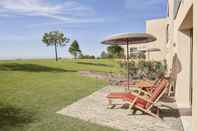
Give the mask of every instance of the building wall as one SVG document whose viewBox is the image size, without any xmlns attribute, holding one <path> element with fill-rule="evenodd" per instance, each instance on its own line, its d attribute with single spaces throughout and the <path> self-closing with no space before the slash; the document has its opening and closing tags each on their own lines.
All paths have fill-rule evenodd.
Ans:
<svg viewBox="0 0 197 131">
<path fill-rule="evenodd" d="M 177 30 L 178 31 L 174 31 L 177 33 L 176 38 L 176 47 L 177 49 L 175 55 L 177 54 L 176 63 L 177 72 L 176 87 L 176 93 L 175 95 L 177 103 L 180 109 L 181 108 L 189 108 L 190 106 L 190 76 L 191 64 L 190 66 L 191 60 L 191 54 L 190 56 L 191 48 L 191 39 L 189 35 L 190 33 L 190 31 L 186 31 L 182 32 Z"/>
<path fill-rule="evenodd" d="M 184 1 L 182 2 L 177 15 L 176 18 L 173 23 L 174 23 L 174 44 L 176 44 L 176 50 L 175 52 L 178 56 L 178 61 L 180 61 L 181 67 L 181 71 L 177 74 L 176 89 L 176 97 L 177 103 L 179 106 L 180 107 L 190 107 L 190 98 L 191 78 L 191 54 L 191 37 L 190 35 L 191 31 L 189 31 L 193 28 L 192 21 L 193 21 L 192 16 L 193 18 L 192 9 L 192 0 L 187 0 L 187 2 Z"/>
<path fill-rule="evenodd" d="M 176 95 L 177 104 L 181 107 L 190 107 L 190 101 L 191 93 L 190 95 L 191 83 L 191 51 L 192 53 L 191 46 L 191 30 L 193 27 L 193 12 L 192 8 L 193 0 L 183 0 L 178 11 L 176 18 L 174 16 L 174 5 L 173 0 L 169 0 L 169 8 L 168 6 L 169 13 L 169 17 L 165 19 L 150 20 L 146 22 L 147 28 L 147 32 L 152 34 L 157 37 L 157 41 L 151 44 L 155 47 L 161 48 L 162 50 L 161 54 L 155 55 L 155 54 L 151 56 L 157 59 L 161 59 L 165 58 L 167 61 L 168 66 L 168 70 L 169 74 L 172 71 L 174 63 L 175 63 L 177 67 L 181 69 L 176 69 L 176 92 L 175 97 Z M 166 34 L 166 30 L 167 25 L 169 26 L 169 30 Z M 166 41 L 166 35 L 168 35 L 168 41 Z M 174 60 L 174 56 L 176 56 L 176 60 Z"/>
<path fill-rule="evenodd" d="M 193 91 L 192 110 L 192 131 L 196 131 L 197 129 L 197 93 L 197 62 L 196 58 L 197 54 L 197 6 L 197 0 L 183 0 L 181 4 L 177 15 L 175 19 L 174 20 L 173 12 L 172 7 L 173 9 L 173 0 L 169 0 L 169 19 L 170 23 L 173 27 L 173 37 L 170 43 L 168 43 L 168 61 L 172 61 L 174 53 L 175 54 L 177 54 L 179 61 L 181 65 L 181 70 L 177 76 L 176 87 L 176 98 L 179 108 L 184 108 L 191 107 L 190 102 L 190 98 L 192 94 L 190 94 L 191 88 L 192 87 L 193 87 Z M 193 50 L 191 47 L 192 40 L 191 33 L 193 27 Z M 193 60 L 192 62 L 191 57 L 193 51 Z M 193 62 L 193 67 L 191 66 L 192 64 Z"/>
<path fill-rule="evenodd" d="M 197 120 L 197 58 L 196 60 L 197 52 L 197 0 L 194 0 L 193 9 L 194 10 L 193 13 L 193 18 L 194 16 L 193 21 L 194 19 L 193 26 L 193 37 L 194 35 L 193 40 L 193 56 L 196 56 L 194 57 L 193 58 L 193 73 L 194 71 L 193 76 L 193 99 L 192 114 L 192 131 L 196 131 L 197 129 L 197 122 L 196 124 Z"/>
<path fill-rule="evenodd" d="M 180 7 L 177 15 L 174 20 L 173 5 L 173 0 L 169 0 L 169 17 L 165 19 L 151 20 L 147 22 L 147 32 L 152 34 L 156 36 L 158 40 L 152 43 L 155 47 L 162 48 L 163 46 L 163 51 L 160 58 L 166 58 L 167 60 L 169 72 L 170 72 L 173 64 L 173 59 L 176 54 L 177 56 L 180 70 L 177 72 L 176 91 L 175 97 L 180 108 L 186 108 L 191 107 L 190 102 L 190 96 L 191 98 L 190 90 L 192 85 L 193 90 L 192 113 L 192 130 L 195 131 L 197 130 L 197 123 L 196 125 L 197 119 L 197 58 L 196 60 L 197 52 L 197 0 L 183 0 Z M 169 40 L 166 44 L 166 27 L 169 23 L 169 30 L 168 35 Z M 193 27 L 193 49 L 191 49 L 191 39 L 190 34 Z M 191 52 L 193 52 L 193 64 L 193 68 L 191 65 Z M 146 48 L 146 45 L 138 45 L 139 48 Z M 156 58 L 160 57 L 155 54 L 153 59 L 158 59 Z M 191 78 L 191 70 L 193 73 Z M 150 49 L 150 44 L 148 44 Z"/>
<path fill-rule="evenodd" d="M 149 43 L 148 48 L 158 48 L 162 51 L 158 52 L 153 52 L 151 53 L 150 51 L 150 60 L 155 60 L 160 61 L 165 59 L 166 53 L 167 36 L 167 32 L 168 18 L 164 18 L 162 19 L 158 19 L 150 20 L 146 21 L 146 32 L 150 34 L 151 34 L 157 38 L 157 40 L 153 42 Z"/>
</svg>

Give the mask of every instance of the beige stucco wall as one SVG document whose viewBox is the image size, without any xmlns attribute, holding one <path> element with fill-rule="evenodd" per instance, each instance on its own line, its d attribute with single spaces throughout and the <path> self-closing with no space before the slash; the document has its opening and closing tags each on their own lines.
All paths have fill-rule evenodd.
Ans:
<svg viewBox="0 0 197 131">
<path fill-rule="evenodd" d="M 173 23 L 174 23 L 174 40 L 173 40 L 176 45 L 176 49 L 175 53 L 177 53 L 181 66 L 182 69 L 181 70 L 177 77 L 176 92 L 176 97 L 177 103 L 179 106 L 180 107 L 190 107 L 190 99 L 189 101 L 190 96 L 191 80 L 191 72 L 190 74 L 191 66 L 191 39 L 189 30 L 192 28 L 192 16 L 193 18 L 192 9 L 192 0 L 187 0 L 187 3 L 186 1 L 182 2 L 178 13 L 176 18 Z"/>
<path fill-rule="evenodd" d="M 170 73 L 172 68 L 173 60 L 173 55 L 174 57 L 176 53 L 177 54 L 179 63 L 180 63 L 181 69 L 179 73 L 177 74 L 176 87 L 176 92 L 175 97 L 176 95 L 177 104 L 181 107 L 189 107 L 190 105 L 190 95 L 189 97 L 191 82 L 191 72 L 190 74 L 191 66 L 190 67 L 191 59 L 191 39 L 189 35 L 189 31 L 188 29 L 192 28 L 192 19 L 193 15 L 191 9 L 193 0 L 184 0 L 181 4 L 177 15 L 175 19 L 174 18 L 174 5 L 173 0 L 168 0 L 169 4 L 169 12 L 168 23 L 170 27 L 170 31 L 169 36 L 170 34 L 170 39 L 168 43 L 167 44 L 166 58 L 168 66 L 168 72 Z"/>
<path fill-rule="evenodd" d="M 192 1 L 194 2 L 193 9 L 194 10 L 193 13 L 193 37 L 194 35 L 193 40 L 193 57 L 194 55 L 193 60 L 193 99 L 192 114 L 192 131 L 197 131 L 197 57 L 196 59 L 197 53 L 197 0 Z"/>
<path fill-rule="evenodd" d="M 177 44 L 176 47 L 177 48 L 176 53 L 178 57 L 177 58 L 179 71 L 177 75 L 176 86 L 176 93 L 175 95 L 177 103 L 180 109 L 181 108 L 189 108 L 190 106 L 190 70 L 191 57 L 190 53 L 191 51 L 191 47 L 190 42 L 191 44 L 191 39 L 189 36 L 190 32 L 188 31 L 180 32 L 182 31 L 176 31 L 177 35 L 176 36 L 176 40 L 175 40 Z"/>
<path fill-rule="evenodd" d="M 177 47 L 176 47 L 178 43 L 177 42 L 178 39 L 177 34 L 178 34 L 177 31 L 181 27 L 187 26 L 188 25 L 192 25 L 192 23 L 188 23 L 192 21 L 185 22 L 183 22 L 188 24 L 182 25 L 181 25 L 186 16 L 188 12 L 191 7 L 193 0 L 183 0 L 183 2 L 182 2 L 177 15 L 176 19 L 174 19 L 174 0 L 168 0 L 169 6 L 168 5 L 169 11 L 169 15 L 168 19 L 170 30 L 169 37 L 170 39 L 168 43 L 167 44 L 167 51 L 166 56 L 169 72 L 172 64 L 172 56 L 176 53 Z M 188 20 L 190 20 L 189 18 Z"/>
<path fill-rule="evenodd" d="M 197 0 L 185 0 L 182 2 L 175 20 L 173 20 L 173 12 L 172 10 L 173 0 L 169 0 L 170 7 L 169 18 L 172 23 L 170 23 L 173 27 L 173 37 L 171 43 L 168 43 L 168 47 L 173 47 L 173 44 L 177 44 L 176 45 L 174 50 L 170 48 L 168 50 L 168 60 L 171 61 L 170 56 L 172 59 L 173 53 L 177 53 L 179 60 L 181 64 L 181 71 L 178 75 L 177 77 L 176 96 L 177 104 L 181 107 L 185 108 L 190 107 L 190 91 L 191 85 L 192 84 L 193 90 L 193 94 L 192 115 L 192 131 L 196 131 L 197 129 L 197 123 L 196 125 L 197 119 L 197 88 L 196 90 L 197 84 L 197 62 L 196 58 L 197 54 L 197 25 L 197 14 L 196 16 L 197 10 Z M 191 30 L 192 27 L 193 29 L 193 37 L 194 35 L 193 42 L 193 71 L 192 69 L 193 75 L 193 82 L 191 83 L 191 75 L 190 71 L 191 67 L 191 61 L 190 56 L 192 51 L 190 46 L 191 42 L 190 35 L 189 37 Z M 192 7 L 193 4 L 193 9 Z"/>
<path fill-rule="evenodd" d="M 158 52 L 154 52 L 150 53 L 150 60 L 156 60 L 160 61 L 165 59 L 166 53 L 167 35 L 166 37 L 167 33 L 167 30 L 168 18 L 164 18 L 162 19 L 158 19 L 150 20 L 146 21 L 146 32 L 150 34 L 151 34 L 157 38 L 157 40 L 153 42 L 149 43 L 148 48 L 158 48 L 162 51 Z"/>
<path fill-rule="evenodd" d="M 197 57 L 196 59 L 197 53 L 197 0 L 183 0 L 179 9 L 176 19 L 174 19 L 173 12 L 173 0 L 168 0 L 169 4 L 169 17 L 165 19 L 161 20 L 163 19 L 153 20 L 147 21 L 147 32 L 152 34 L 156 36 L 158 39 L 158 41 L 153 43 L 153 45 L 161 47 L 165 45 L 166 47 L 167 48 L 163 51 L 166 52 L 162 54 L 162 58 L 164 55 L 167 60 L 169 69 L 171 68 L 173 57 L 176 53 L 181 66 L 181 70 L 178 75 L 177 77 L 176 96 L 177 104 L 181 107 L 185 108 L 190 107 L 190 103 L 189 96 L 190 98 L 191 77 L 190 73 L 191 67 L 191 63 L 190 65 L 191 59 L 190 60 L 191 50 L 191 40 L 189 35 L 190 33 L 189 29 L 193 27 L 193 66 L 192 70 L 193 74 L 193 79 L 192 83 L 193 91 L 192 117 L 192 131 L 197 131 Z M 169 24 L 169 39 L 168 43 L 164 44 L 162 43 L 165 43 L 166 33 L 166 24 Z M 142 47 L 146 47 L 143 44 Z"/>
<path fill-rule="evenodd" d="M 193 11 L 191 10 L 193 2 L 193 0 L 184 0 L 181 4 L 179 11 L 175 20 L 174 17 L 173 8 L 174 8 L 173 4 L 173 0 L 169 0 L 169 17 L 165 19 L 160 19 L 147 21 L 146 26 L 147 24 L 147 32 L 153 34 L 159 39 L 151 44 L 155 47 L 162 48 L 162 53 L 157 55 L 155 54 L 151 56 L 157 59 L 159 57 L 163 59 L 163 57 L 167 59 L 168 66 L 169 72 L 172 67 L 173 59 L 173 55 L 177 54 L 181 69 L 177 76 L 176 91 L 176 96 L 177 104 L 181 107 L 190 107 L 190 98 L 191 76 L 191 64 L 190 66 L 191 60 L 191 44 L 190 29 L 192 28 L 193 24 Z M 169 24 L 169 30 L 168 35 L 169 40 L 167 44 L 166 41 L 166 25 Z"/>
<path fill-rule="evenodd" d="M 177 104 L 181 107 L 185 108 L 190 107 L 190 95 L 191 79 L 191 75 L 190 71 L 191 67 L 190 61 L 191 63 L 191 38 L 190 36 L 191 30 L 189 29 L 193 28 L 193 71 L 192 69 L 193 75 L 193 82 L 192 80 L 193 94 L 192 115 L 192 131 L 196 131 L 197 129 L 197 58 L 196 60 L 197 52 L 197 0 L 183 0 L 179 9 L 176 19 L 174 19 L 173 8 L 174 8 L 173 4 L 173 0 L 168 0 L 169 4 L 169 12 L 168 23 L 170 27 L 170 31 L 169 36 L 170 39 L 166 46 L 167 48 L 166 55 L 165 59 L 166 58 L 168 63 L 168 67 L 170 70 L 172 63 L 173 57 L 176 53 L 177 54 L 179 61 L 181 65 L 181 70 L 177 77 L 176 90 L 176 96 Z"/>
</svg>

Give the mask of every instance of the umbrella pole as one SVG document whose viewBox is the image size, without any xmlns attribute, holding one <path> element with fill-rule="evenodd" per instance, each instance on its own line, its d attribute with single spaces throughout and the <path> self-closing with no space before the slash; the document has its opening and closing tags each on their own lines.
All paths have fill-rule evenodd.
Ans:
<svg viewBox="0 0 197 131">
<path fill-rule="evenodd" d="M 129 89 L 129 46 L 128 48 L 129 44 L 127 39 L 127 67 L 128 75 L 127 73 L 128 77 L 127 75 L 128 81 L 128 91 Z"/>
</svg>

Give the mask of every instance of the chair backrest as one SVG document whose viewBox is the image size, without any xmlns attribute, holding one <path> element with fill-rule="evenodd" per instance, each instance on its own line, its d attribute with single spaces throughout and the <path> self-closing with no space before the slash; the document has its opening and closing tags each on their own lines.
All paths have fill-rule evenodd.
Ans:
<svg viewBox="0 0 197 131">
<path fill-rule="evenodd" d="M 150 90 L 151 95 L 160 84 L 160 82 L 161 82 L 163 78 L 160 78 L 156 80 L 153 85 L 150 89 Z"/>
<path fill-rule="evenodd" d="M 162 95 L 163 97 L 164 92 L 165 94 L 166 88 L 167 88 L 169 83 L 168 80 L 167 80 L 163 78 L 163 79 L 160 80 L 159 84 L 157 84 L 153 92 L 152 91 L 152 95 L 149 97 L 149 101 L 156 102 L 161 98 Z M 146 108 L 150 107 L 152 104 L 151 103 L 147 103 Z"/>
</svg>

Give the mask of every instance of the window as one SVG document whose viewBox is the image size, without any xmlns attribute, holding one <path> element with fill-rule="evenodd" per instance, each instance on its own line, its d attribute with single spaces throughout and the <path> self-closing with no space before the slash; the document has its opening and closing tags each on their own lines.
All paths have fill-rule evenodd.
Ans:
<svg viewBox="0 0 197 131">
<path fill-rule="evenodd" d="M 133 53 L 133 52 L 137 52 L 137 48 L 136 47 L 132 47 L 131 49 L 130 47 L 130 52 Z"/>
</svg>

